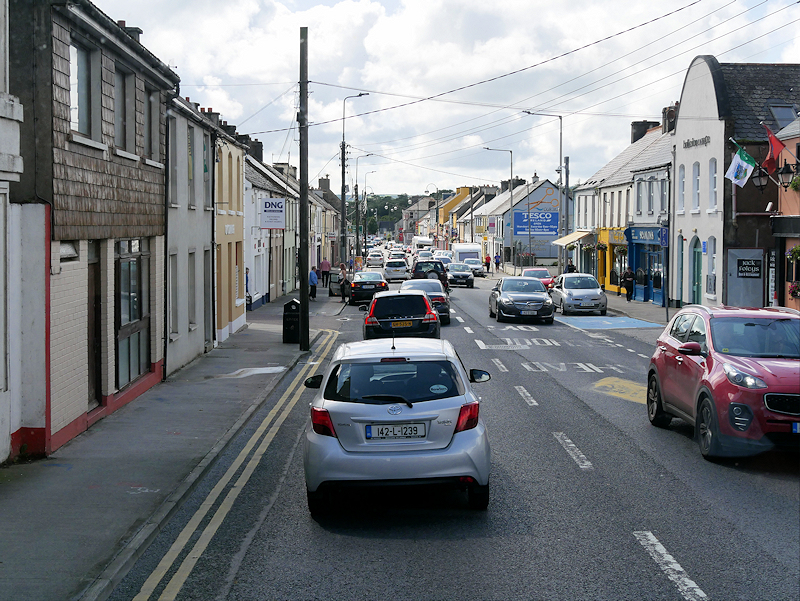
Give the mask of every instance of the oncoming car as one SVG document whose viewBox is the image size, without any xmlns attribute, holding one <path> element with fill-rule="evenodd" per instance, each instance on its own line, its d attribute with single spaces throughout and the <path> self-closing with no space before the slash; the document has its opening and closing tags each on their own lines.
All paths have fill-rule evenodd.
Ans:
<svg viewBox="0 0 800 601">
<path fill-rule="evenodd" d="M 446 267 L 448 274 L 448 279 L 451 286 L 459 285 L 463 285 L 469 288 L 474 288 L 474 275 L 471 268 L 466 263 L 452 263 Z"/>
<path fill-rule="evenodd" d="M 649 420 L 654 426 L 666 428 L 676 416 L 694 427 L 701 453 L 706 458 L 734 455 L 749 455 L 779 446 L 800 448 L 800 312 L 785 308 L 742 308 L 687 305 L 677 313 L 658 338 L 648 371 L 647 410 Z"/>
<path fill-rule="evenodd" d="M 451 343 L 441 340 L 399 339 L 355 342 L 341 345 L 335 353 L 325 373 L 307 378 L 305 386 L 319 390 L 310 405 L 311 414 L 305 432 L 303 460 L 309 510 L 315 517 L 331 510 L 331 496 L 343 489 L 366 486 L 431 484 L 466 490 L 468 506 L 482 511 L 488 507 L 491 454 L 486 427 L 480 415 L 480 402 L 470 383 L 489 381 L 490 374 L 474 368 L 467 372 Z"/>
<path fill-rule="evenodd" d="M 546 268 L 534 267 L 536 268 L 525 268 L 522 273 L 522 277 L 532 277 L 541 280 L 545 287 L 549 287 L 553 284 L 554 280 L 553 276 L 549 272 Z"/>
<path fill-rule="evenodd" d="M 563 315 L 570 313 L 582 313 L 599 311 L 600 315 L 607 315 L 607 298 L 604 291 L 593 275 L 585 273 L 566 273 L 558 276 L 549 290 L 552 300 L 556 307 L 560 308 Z"/>
<path fill-rule="evenodd" d="M 484 264 L 480 259 L 474 258 L 466 258 L 463 262 L 468 265 L 469 265 L 473 272 L 474 276 L 479 277 L 486 277 L 486 273 L 485 269 Z"/>
</svg>

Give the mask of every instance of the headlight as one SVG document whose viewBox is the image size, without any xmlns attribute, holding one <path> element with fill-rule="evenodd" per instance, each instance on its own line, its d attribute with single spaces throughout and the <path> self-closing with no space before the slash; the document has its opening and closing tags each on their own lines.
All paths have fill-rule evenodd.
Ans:
<svg viewBox="0 0 800 601">
<path fill-rule="evenodd" d="M 760 389 L 767 388 L 767 384 L 759 378 L 751 374 L 745 372 L 728 363 L 723 363 L 723 368 L 729 381 L 735 385 L 750 389 Z"/>
<path fill-rule="evenodd" d="M 542 303 L 545 305 L 552 305 L 552 299 L 548 298 Z"/>
</svg>

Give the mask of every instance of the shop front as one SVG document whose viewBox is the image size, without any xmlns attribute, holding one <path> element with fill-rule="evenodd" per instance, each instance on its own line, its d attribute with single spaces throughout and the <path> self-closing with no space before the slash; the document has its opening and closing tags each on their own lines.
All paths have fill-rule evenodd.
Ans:
<svg viewBox="0 0 800 601">
<path fill-rule="evenodd" d="M 627 266 L 628 250 L 628 243 L 623 229 L 604 229 L 599 232 L 599 240 L 606 245 L 606 250 L 598 254 L 598 260 L 603 259 L 603 268 L 598 270 L 598 275 L 604 278 L 599 283 L 604 284 L 607 292 L 625 293 L 620 283 L 621 277 Z"/>
<path fill-rule="evenodd" d="M 634 271 L 636 279 L 635 284 L 634 300 L 653 303 L 660 306 L 664 305 L 664 295 L 663 288 L 664 284 L 666 249 L 668 241 L 668 228 L 658 227 L 630 227 L 623 231 L 629 245 L 629 251 L 628 262 Z"/>
</svg>

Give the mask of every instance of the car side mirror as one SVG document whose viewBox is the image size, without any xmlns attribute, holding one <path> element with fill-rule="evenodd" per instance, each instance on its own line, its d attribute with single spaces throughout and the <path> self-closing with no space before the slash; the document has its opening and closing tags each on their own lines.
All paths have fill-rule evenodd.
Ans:
<svg viewBox="0 0 800 601">
<path fill-rule="evenodd" d="M 359 305 L 358 310 L 361 311 L 366 311 L 367 309 L 367 305 Z"/>
<path fill-rule="evenodd" d="M 322 374 L 318 374 L 307 378 L 304 382 L 304 385 L 308 388 L 313 388 L 317 389 L 321 387 L 323 376 Z"/>
<path fill-rule="evenodd" d="M 477 369 L 471 369 L 469 373 L 470 382 L 479 383 L 488 381 L 492 378 L 488 371 Z"/>
<path fill-rule="evenodd" d="M 682 345 L 678 348 L 678 352 L 685 355 L 702 355 L 702 349 L 700 344 L 692 341 L 693 342 L 687 342 Z"/>
<path fill-rule="evenodd" d="M 604 291 L 605 291 L 605 286 L 603 283 L 600 287 L 601 290 Z"/>
<path fill-rule="evenodd" d="M 492 288 L 492 291 L 499 291 L 499 287 L 497 286 L 496 286 Z"/>
</svg>

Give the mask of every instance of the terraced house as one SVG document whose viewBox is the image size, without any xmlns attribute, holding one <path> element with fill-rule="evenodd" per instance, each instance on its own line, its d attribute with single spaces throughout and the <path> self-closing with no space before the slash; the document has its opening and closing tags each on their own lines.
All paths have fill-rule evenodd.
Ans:
<svg viewBox="0 0 800 601">
<path fill-rule="evenodd" d="M 10 186 L 10 202 L 41 207 L 42 223 L 26 222 L 25 228 L 42 228 L 45 251 L 42 268 L 29 271 L 29 278 L 41 278 L 43 294 L 25 309 L 33 316 L 42 315 L 43 325 L 40 347 L 28 351 L 40 361 L 32 375 L 38 383 L 22 400 L 28 415 L 21 442 L 32 452 L 50 452 L 161 380 L 164 363 L 164 261 L 166 158 L 166 102 L 175 92 L 180 78 L 139 42 L 140 30 L 112 20 L 86 0 L 75 0 L 68 3 L 45 0 L 10 0 L 10 92 L 21 99 L 29 116 L 21 125 L 21 152 L 26 168 L 19 181 Z"/>
</svg>

